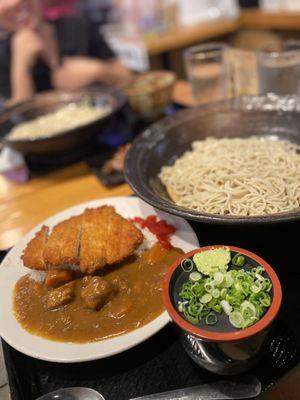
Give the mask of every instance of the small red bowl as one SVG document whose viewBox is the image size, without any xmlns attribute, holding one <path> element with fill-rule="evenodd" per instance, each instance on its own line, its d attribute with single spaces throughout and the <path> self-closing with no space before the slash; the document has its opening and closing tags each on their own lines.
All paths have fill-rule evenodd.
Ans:
<svg viewBox="0 0 300 400">
<path fill-rule="evenodd" d="M 184 331 L 204 341 L 218 343 L 223 342 L 235 342 L 245 340 L 266 331 L 271 325 L 278 314 L 281 305 L 282 297 L 282 292 L 280 282 L 276 274 L 270 265 L 260 257 L 249 251 L 238 247 L 221 245 L 208 246 L 196 249 L 184 255 L 174 262 L 169 268 L 166 274 L 163 286 L 163 299 L 165 307 L 173 321 Z M 179 269 L 182 261 L 187 258 L 193 256 L 194 254 L 220 247 L 228 247 L 232 252 L 244 254 L 246 259 L 257 265 L 261 265 L 265 270 L 273 285 L 273 289 L 272 304 L 262 318 L 252 326 L 244 329 L 234 329 L 230 332 L 216 331 L 206 330 L 189 322 L 183 318 L 180 312 L 175 308 L 174 291 L 174 280 L 180 273 Z"/>
</svg>

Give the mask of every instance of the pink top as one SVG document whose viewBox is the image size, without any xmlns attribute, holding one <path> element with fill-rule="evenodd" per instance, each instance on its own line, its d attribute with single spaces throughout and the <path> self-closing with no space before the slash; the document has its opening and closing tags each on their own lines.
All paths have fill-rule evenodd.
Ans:
<svg viewBox="0 0 300 400">
<path fill-rule="evenodd" d="M 54 5 L 51 6 L 47 5 L 41 0 L 42 5 L 41 3 L 43 17 L 47 20 L 54 21 L 64 17 L 67 17 L 73 15 L 76 11 L 76 6 L 77 0 L 57 0 Z"/>
</svg>

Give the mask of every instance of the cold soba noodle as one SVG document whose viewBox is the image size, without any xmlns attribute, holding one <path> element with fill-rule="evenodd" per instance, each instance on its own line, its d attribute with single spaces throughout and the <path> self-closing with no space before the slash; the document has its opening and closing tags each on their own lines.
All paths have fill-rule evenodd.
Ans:
<svg viewBox="0 0 300 400">
<path fill-rule="evenodd" d="M 177 204 L 196 211 L 225 215 L 242 215 L 247 216 L 260 215 L 283 212 L 299 209 L 300 205 L 300 146 L 284 140 L 274 140 L 252 137 L 245 139 L 211 138 L 201 141 L 192 142 L 192 150 L 185 153 L 171 166 L 164 166 L 159 175 L 162 182 L 166 187 L 170 196 Z"/>
</svg>

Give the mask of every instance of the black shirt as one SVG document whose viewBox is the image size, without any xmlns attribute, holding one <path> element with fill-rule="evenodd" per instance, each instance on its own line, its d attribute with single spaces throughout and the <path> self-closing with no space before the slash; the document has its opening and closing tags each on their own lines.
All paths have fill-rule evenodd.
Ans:
<svg viewBox="0 0 300 400">
<path fill-rule="evenodd" d="M 52 23 L 54 26 L 58 41 L 60 57 L 67 56 L 87 56 L 103 60 L 107 60 L 115 57 L 115 55 L 102 36 L 99 31 L 99 26 L 95 24 L 83 17 L 72 17 L 61 19 Z M 10 37 L 6 40 L 0 41 L 0 96 L 7 98 L 11 97 L 10 88 L 10 62 L 11 58 L 10 43 Z M 50 76 L 50 69 L 39 59 L 32 72 L 37 92 L 51 89 Z"/>
</svg>

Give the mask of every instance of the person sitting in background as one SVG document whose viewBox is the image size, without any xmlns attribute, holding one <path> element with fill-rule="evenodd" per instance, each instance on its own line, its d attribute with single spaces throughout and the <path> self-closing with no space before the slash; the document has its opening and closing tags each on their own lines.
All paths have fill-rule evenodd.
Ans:
<svg viewBox="0 0 300 400">
<path fill-rule="evenodd" d="M 53 75 L 53 82 L 55 87 L 66 89 L 76 89 L 90 84 L 94 82 L 102 82 L 108 84 L 120 85 L 132 75 L 129 72 L 116 57 L 101 35 L 98 28 L 87 19 L 78 13 L 76 8 L 77 0 L 42 0 L 43 4 L 43 15 L 54 27 L 59 45 L 62 64 Z"/>
<path fill-rule="evenodd" d="M 9 38 L 5 44 L 1 46 L 0 63 L 0 94 L 10 98 L 12 102 L 18 102 L 30 97 L 37 91 L 53 88 L 60 89 L 77 89 L 95 83 L 101 83 L 113 85 L 120 85 L 132 75 L 119 61 L 99 33 L 91 30 L 88 21 L 75 13 L 75 2 L 62 0 L 4 0 L 0 0 L 0 23 L 10 34 Z M 57 7 L 63 3 L 69 3 L 68 13 L 53 13 L 51 18 L 49 13 L 50 7 Z M 42 11 L 47 18 L 46 22 L 42 17 Z"/>
<path fill-rule="evenodd" d="M 14 101 L 20 101 L 32 95 L 35 91 L 35 83 L 32 74 L 35 66 L 40 59 L 39 64 L 43 63 L 53 69 L 58 63 L 58 59 L 56 43 L 50 30 L 50 26 L 42 23 L 40 17 L 37 3 L 32 1 L 8 0 L 2 0 L 0 3 L 0 24 L 9 34 L 6 40 L 3 40 L 1 44 L 0 65 L 0 92 L 6 98 L 10 97 Z"/>
<path fill-rule="evenodd" d="M 76 15 L 77 11 L 77 0 L 39 0 L 41 1 L 41 5 L 42 13 L 44 19 L 50 21 L 54 21 L 67 17 L 71 17 L 75 15 Z"/>
</svg>

